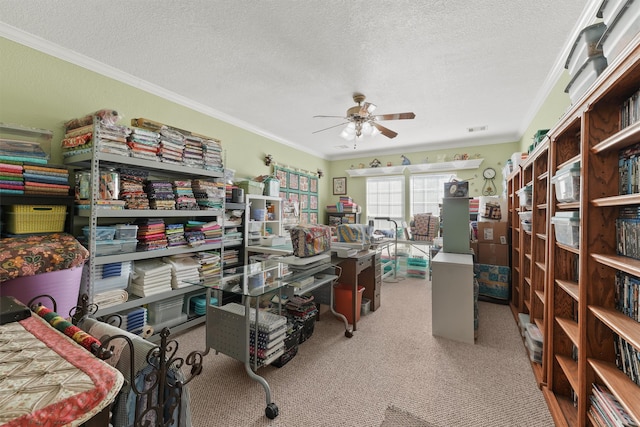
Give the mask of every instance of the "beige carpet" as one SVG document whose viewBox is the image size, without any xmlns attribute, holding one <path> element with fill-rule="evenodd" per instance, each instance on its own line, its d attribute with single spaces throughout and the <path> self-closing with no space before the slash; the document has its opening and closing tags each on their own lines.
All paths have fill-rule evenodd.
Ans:
<svg viewBox="0 0 640 427">
<path fill-rule="evenodd" d="M 510 310 L 507 306 L 480 302 L 479 337 L 475 346 L 431 336 L 431 299 L 430 282 L 409 278 L 400 283 L 383 283 L 380 309 L 362 318 L 352 339 L 344 337 L 344 326 L 324 307 L 312 337 L 300 346 L 297 356 L 282 368 L 266 367 L 257 371 L 270 383 L 273 401 L 279 406 L 280 415 L 273 421 L 263 415 L 266 404 L 263 388 L 247 376 L 242 363 L 212 351 L 206 356 L 203 373 L 189 384 L 192 400 L 193 427 L 234 426 L 379 426 L 386 420 L 393 422 L 395 413 L 389 414 L 388 408 L 395 408 L 428 426 L 547 427 L 553 424 L 542 394 L 535 383 L 529 360 Z M 205 347 L 205 330 L 203 326 L 177 336 L 180 354 Z"/>
<path fill-rule="evenodd" d="M 380 427 L 439 427 L 427 422 L 401 409 L 391 406 L 385 410 L 385 417 Z"/>
</svg>

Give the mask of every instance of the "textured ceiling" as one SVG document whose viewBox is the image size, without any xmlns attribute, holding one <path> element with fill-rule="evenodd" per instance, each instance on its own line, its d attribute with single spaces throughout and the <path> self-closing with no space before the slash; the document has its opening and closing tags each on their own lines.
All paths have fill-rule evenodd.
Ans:
<svg viewBox="0 0 640 427">
<path fill-rule="evenodd" d="M 579 30 L 592 21 L 600 1 L 592 0 L 418 0 L 318 1 L 270 0 L 259 1 L 237 0 L 155 1 L 3 0 L 0 4 L 0 35 L 130 83 L 138 82 L 147 90 L 283 143 L 329 159 L 403 151 L 407 152 L 457 146 L 518 141 L 561 71 L 566 57 Z M 416 119 L 380 122 L 400 135 L 392 140 L 380 135 L 359 142 L 355 151 L 352 144 L 339 137 L 341 126 L 314 134 L 312 132 L 342 123 L 339 118 L 312 118 L 316 115 L 343 115 L 353 104 L 352 93 L 363 92 L 377 107 L 376 114 L 414 111 Z M 488 126 L 486 131 L 469 133 L 467 127 Z"/>
</svg>

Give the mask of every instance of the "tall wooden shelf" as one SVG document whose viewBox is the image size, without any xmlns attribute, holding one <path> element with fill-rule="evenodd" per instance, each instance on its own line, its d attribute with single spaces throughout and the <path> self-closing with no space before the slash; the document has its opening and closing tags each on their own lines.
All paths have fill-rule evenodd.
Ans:
<svg viewBox="0 0 640 427">
<path fill-rule="evenodd" d="M 593 383 L 606 385 L 635 421 L 640 424 L 640 387 L 616 367 L 615 343 L 617 335 L 640 352 L 640 324 L 615 309 L 615 278 L 619 270 L 640 278 L 640 261 L 617 254 L 616 221 L 621 206 L 640 206 L 640 195 L 618 195 L 618 159 L 620 150 L 640 142 L 640 122 L 620 131 L 620 107 L 638 88 L 640 80 L 640 35 L 637 35 L 621 56 L 610 63 L 584 96 L 576 102 L 555 127 L 548 132 L 548 147 L 535 150 L 522 167 L 518 182 L 515 177 L 508 181 L 509 205 L 514 251 L 512 261 L 513 281 L 512 310 L 521 312 L 528 309 L 531 321 L 543 326 L 544 346 L 540 378 L 535 371 L 556 426 L 579 426 L 592 425 L 593 421 L 588 414 Z M 580 161 L 580 200 L 573 203 L 557 203 L 551 179 L 562 167 Z M 578 211 L 580 218 L 579 244 L 577 248 L 556 242 L 555 229 L 550 220 L 556 213 Z M 513 195 L 518 187 L 529 183 L 534 187 L 532 233 L 523 233 L 521 227 L 514 222 L 518 208 L 513 202 Z"/>
</svg>

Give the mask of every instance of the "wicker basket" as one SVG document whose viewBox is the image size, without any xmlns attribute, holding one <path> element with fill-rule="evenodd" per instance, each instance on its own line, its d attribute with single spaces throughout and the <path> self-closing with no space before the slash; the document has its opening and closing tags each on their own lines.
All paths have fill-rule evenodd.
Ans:
<svg viewBox="0 0 640 427">
<path fill-rule="evenodd" d="M 63 205 L 13 205 L 9 207 L 7 229 L 11 233 L 16 234 L 39 233 L 62 232 L 64 228 L 67 207 Z"/>
</svg>

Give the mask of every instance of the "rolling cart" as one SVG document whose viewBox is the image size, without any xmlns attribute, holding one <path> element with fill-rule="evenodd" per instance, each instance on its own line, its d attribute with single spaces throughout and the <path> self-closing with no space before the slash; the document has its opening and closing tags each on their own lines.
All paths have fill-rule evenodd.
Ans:
<svg viewBox="0 0 640 427">
<path fill-rule="evenodd" d="M 339 276 L 324 273 L 319 274 L 332 267 L 328 262 L 303 271 L 292 271 L 287 264 L 272 259 L 223 271 L 221 281 L 207 288 L 207 301 L 211 301 L 211 295 L 215 290 L 230 292 L 242 296 L 242 304 L 232 303 L 221 306 L 207 304 L 206 335 L 207 347 L 244 363 L 245 369 L 251 379 L 261 384 L 265 392 L 266 403 L 265 414 L 269 419 L 277 418 L 280 409 L 272 399 L 270 386 L 267 381 L 256 373 L 258 369 L 275 361 L 284 353 L 285 348 L 284 343 L 287 319 L 281 314 L 282 306 L 278 303 L 276 313 L 260 310 L 260 301 L 264 298 L 272 299 L 275 294 L 282 303 L 284 295 L 299 295 L 335 281 Z M 302 288 L 295 285 L 302 280 L 312 276 L 314 280 Z"/>
</svg>

